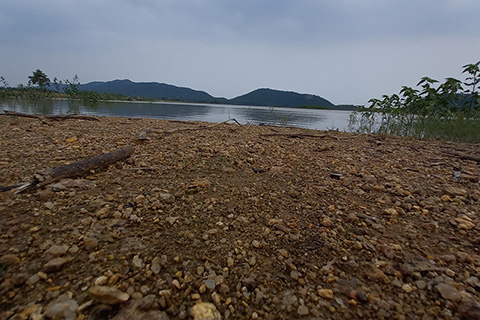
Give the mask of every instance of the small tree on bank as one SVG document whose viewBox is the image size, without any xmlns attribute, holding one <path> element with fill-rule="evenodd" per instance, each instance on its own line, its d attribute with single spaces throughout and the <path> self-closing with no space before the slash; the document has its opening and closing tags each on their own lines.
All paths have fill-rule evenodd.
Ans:
<svg viewBox="0 0 480 320">
<path fill-rule="evenodd" d="M 46 90 L 46 87 L 50 85 L 50 80 L 46 74 L 39 69 L 37 69 L 37 70 L 33 72 L 33 75 L 28 77 L 29 79 L 28 85 L 38 85 L 40 89 L 45 90 Z"/>
</svg>

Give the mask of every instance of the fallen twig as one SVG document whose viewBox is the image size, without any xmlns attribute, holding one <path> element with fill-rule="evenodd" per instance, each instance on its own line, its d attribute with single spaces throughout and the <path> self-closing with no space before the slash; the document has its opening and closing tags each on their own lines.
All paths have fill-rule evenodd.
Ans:
<svg viewBox="0 0 480 320">
<path fill-rule="evenodd" d="M 3 110 L 3 114 L 0 114 L 1 115 L 23 117 L 41 119 L 45 119 L 57 121 L 63 121 L 68 119 L 81 120 L 96 121 L 100 121 L 98 118 L 89 116 L 79 115 L 44 115 L 28 114 L 11 111 L 7 110 Z"/>
<path fill-rule="evenodd" d="M 463 160 L 468 160 L 475 161 L 480 163 L 480 157 L 475 156 L 462 153 L 450 153 L 455 156 Z"/>
<path fill-rule="evenodd" d="M 40 188 L 49 184 L 65 178 L 71 178 L 81 176 L 88 174 L 91 170 L 105 167 L 116 162 L 128 158 L 134 151 L 134 147 L 130 146 L 126 146 L 124 147 L 113 151 L 109 153 L 104 154 L 88 159 L 76 162 L 66 165 L 54 168 L 44 175 L 40 174 L 35 175 L 33 181 L 20 186 L 16 192 L 18 193 L 33 189 Z"/>
<path fill-rule="evenodd" d="M 260 135 L 264 137 L 273 136 L 277 136 L 293 138 L 302 138 L 306 137 L 315 138 L 330 138 L 338 140 L 340 138 L 325 134 L 323 135 L 319 135 L 303 133 L 268 133 L 266 134 L 262 134 Z"/>
</svg>

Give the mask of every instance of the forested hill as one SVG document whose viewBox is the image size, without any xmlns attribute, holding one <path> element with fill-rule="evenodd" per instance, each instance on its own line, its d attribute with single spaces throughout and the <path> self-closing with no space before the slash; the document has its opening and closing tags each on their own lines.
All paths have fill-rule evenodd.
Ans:
<svg viewBox="0 0 480 320">
<path fill-rule="evenodd" d="M 232 99 L 228 99 L 221 97 L 214 97 L 206 92 L 184 87 L 179 87 L 163 83 L 151 82 L 133 82 L 129 80 L 115 80 L 104 82 L 92 82 L 80 85 L 79 89 L 82 91 L 95 91 L 101 93 L 111 93 L 125 96 L 172 101 L 176 101 L 202 103 L 215 103 L 241 105 L 284 107 L 316 107 L 336 109 L 341 109 L 329 101 L 321 97 L 310 94 L 302 94 L 294 92 L 275 90 L 266 88 L 258 89 L 246 94 Z"/>
<path fill-rule="evenodd" d="M 167 84 L 154 82 L 133 82 L 129 80 L 112 80 L 114 81 L 102 82 L 91 82 L 86 84 L 80 85 L 80 90 L 85 91 L 87 90 L 94 91 L 101 93 L 112 93 L 126 96 L 137 97 L 141 97 L 150 99 L 154 99 L 174 101 L 199 102 L 210 103 L 227 103 L 227 99 L 214 97 L 205 92 L 183 87 L 179 87 Z"/>
<path fill-rule="evenodd" d="M 262 88 L 253 91 L 247 94 L 229 100 L 229 102 L 233 104 L 246 105 L 269 106 L 294 107 L 308 106 L 315 107 L 319 107 L 332 108 L 336 106 L 331 102 L 319 96 L 308 94 L 302 94 L 294 92 L 274 90 L 273 89 Z"/>
</svg>

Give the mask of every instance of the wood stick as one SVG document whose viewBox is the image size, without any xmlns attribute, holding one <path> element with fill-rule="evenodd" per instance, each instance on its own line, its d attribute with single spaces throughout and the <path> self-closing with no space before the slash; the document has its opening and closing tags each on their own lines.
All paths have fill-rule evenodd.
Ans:
<svg viewBox="0 0 480 320">
<path fill-rule="evenodd" d="M 76 162 L 66 165 L 54 168 L 46 175 L 42 181 L 37 178 L 31 183 L 26 184 L 19 188 L 18 187 L 17 193 L 33 189 L 40 188 L 49 184 L 65 178 L 71 178 L 81 176 L 88 174 L 91 170 L 105 167 L 116 162 L 128 158 L 134 151 L 134 147 L 129 145 L 120 149 L 88 159 Z"/>
<path fill-rule="evenodd" d="M 81 120 L 96 121 L 100 121 L 98 118 L 89 116 L 79 115 L 44 115 L 28 114 L 11 111 L 7 110 L 3 110 L 3 114 L 0 114 L 1 115 L 23 117 L 41 119 L 47 119 L 57 121 L 63 121 L 69 119 Z"/>
<path fill-rule="evenodd" d="M 305 137 L 318 138 L 330 138 L 334 139 L 339 140 L 339 138 L 328 135 L 327 134 L 323 135 L 319 135 L 303 133 L 268 133 L 266 134 L 261 134 L 261 136 L 265 137 L 272 136 L 276 136 L 294 138 L 301 138 Z"/>
</svg>

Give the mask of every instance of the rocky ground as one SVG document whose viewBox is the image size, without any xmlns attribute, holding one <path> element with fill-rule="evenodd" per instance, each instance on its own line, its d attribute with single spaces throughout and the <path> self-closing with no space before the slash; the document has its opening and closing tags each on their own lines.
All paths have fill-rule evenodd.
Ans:
<svg viewBox="0 0 480 320">
<path fill-rule="evenodd" d="M 480 191 L 479 184 L 480 166 L 474 159 L 480 155 L 480 146 L 417 140 L 397 137 L 257 126 L 117 118 L 102 118 L 98 121 L 76 120 L 55 121 L 1 116 L 0 121 L 0 185 L 7 186 L 30 180 L 37 172 L 92 157 L 131 144 L 136 150 L 128 159 L 82 177 L 58 181 L 36 190 L 15 194 L 13 190 L 0 192 L 0 319 L 439 319 L 480 319 Z"/>
</svg>

